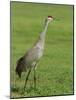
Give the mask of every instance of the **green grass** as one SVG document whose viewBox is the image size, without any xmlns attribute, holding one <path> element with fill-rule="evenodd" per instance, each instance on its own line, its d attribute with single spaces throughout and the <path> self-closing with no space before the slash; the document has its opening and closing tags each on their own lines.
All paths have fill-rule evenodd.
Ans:
<svg viewBox="0 0 76 100">
<path fill-rule="evenodd" d="M 43 4 L 25 3 L 11 2 L 11 44 L 12 49 L 11 54 L 11 97 L 20 97 L 42 96 L 61 95 L 73 94 L 73 19 L 73 6 L 55 5 L 47 4 Z M 36 73 L 37 77 L 37 88 L 38 89 L 34 90 L 33 85 L 33 70 L 29 78 L 29 80 L 27 86 L 27 87 L 24 93 L 22 93 L 23 89 L 23 87 L 27 72 L 22 74 L 22 79 L 19 79 L 15 72 L 16 63 L 19 58 L 30 48 L 31 48 L 33 44 L 34 44 L 38 37 L 40 32 L 41 32 L 43 26 L 43 22 L 44 20 L 48 15 L 52 15 L 54 17 L 54 21 L 52 21 L 49 25 L 46 37 L 45 47 L 44 54 L 38 65 Z"/>
</svg>

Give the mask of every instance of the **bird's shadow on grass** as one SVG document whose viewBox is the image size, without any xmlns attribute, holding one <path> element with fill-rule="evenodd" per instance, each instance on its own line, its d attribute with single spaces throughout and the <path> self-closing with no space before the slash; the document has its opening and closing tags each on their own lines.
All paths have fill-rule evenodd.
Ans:
<svg viewBox="0 0 76 100">
<path fill-rule="evenodd" d="M 15 87 L 11 87 L 11 90 L 12 92 L 16 92 L 20 94 L 21 95 L 25 95 L 27 93 L 28 94 L 32 92 L 36 93 L 34 94 L 39 94 L 40 96 L 40 90 L 37 88 L 31 87 L 25 88 L 25 90 L 22 88 Z"/>
</svg>

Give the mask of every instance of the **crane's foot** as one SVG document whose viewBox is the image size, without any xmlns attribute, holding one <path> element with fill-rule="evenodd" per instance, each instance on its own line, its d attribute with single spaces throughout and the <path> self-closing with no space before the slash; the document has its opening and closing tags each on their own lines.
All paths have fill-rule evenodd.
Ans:
<svg viewBox="0 0 76 100">
<path fill-rule="evenodd" d="M 26 87 L 25 85 L 23 88 L 23 91 L 25 91 Z"/>
<path fill-rule="evenodd" d="M 25 89 L 23 87 L 20 92 L 21 95 L 25 93 Z"/>
<path fill-rule="evenodd" d="M 24 86 L 22 89 L 21 94 L 24 94 L 25 92 L 26 87 Z"/>
</svg>

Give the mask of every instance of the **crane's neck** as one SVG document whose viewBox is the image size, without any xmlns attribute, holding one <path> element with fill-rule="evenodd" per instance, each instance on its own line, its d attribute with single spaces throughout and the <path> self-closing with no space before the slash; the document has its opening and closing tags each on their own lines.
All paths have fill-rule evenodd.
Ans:
<svg viewBox="0 0 76 100">
<path fill-rule="evenodd" d="M 45 20 L 45 24 L 43 29 L 41 33 L 40 34 L 39 39 L 42 45 L 44 46 L 45 38 L 48 26 L 49 22 L 48 20 Z"/>
</svg>

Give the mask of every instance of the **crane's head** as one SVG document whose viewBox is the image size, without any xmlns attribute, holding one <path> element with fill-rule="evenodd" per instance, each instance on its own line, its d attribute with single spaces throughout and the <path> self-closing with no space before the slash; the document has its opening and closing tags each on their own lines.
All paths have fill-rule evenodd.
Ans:
<svg viewBox="0 0 76 100">
<path fill-rule="evenodd" d="M 52 16 L 48 16 L 45 20 L 45 24 L 48 23 L 53 20 L 53 17 Z"/>
<path fill-rule="evenodd" d="M 52 16 L 48 16 L 47 19 L 48 23 L 49 22 L 53 20 L 53 17 Z"/>
<path fill-rule="evenodd" d="M 47 19 L 49 20 L 53 20 L 53 17 L 52 16 L 48 16 Z"/>
</svg>

